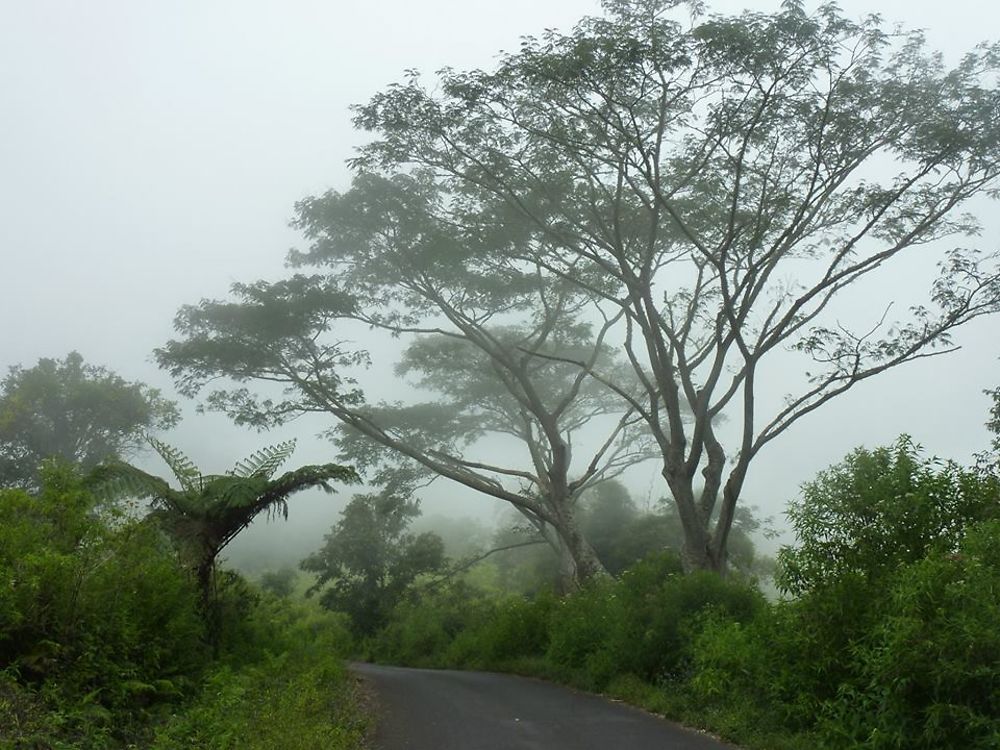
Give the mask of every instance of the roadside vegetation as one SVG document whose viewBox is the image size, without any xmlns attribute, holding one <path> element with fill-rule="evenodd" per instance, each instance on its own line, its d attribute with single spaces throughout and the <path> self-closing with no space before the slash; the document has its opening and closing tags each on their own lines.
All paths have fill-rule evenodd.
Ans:
<svg viewBox="0 0 1000 750">
<path fill-rule="evenodd" d="M 564 598 L 544 589 L 520 595 L 480 586 L 475 575 L 406 598 L 389 614 L 387 624 L 364 641 L 366 656 L 378 661 L 416 666 L 500 670 L 540 676 L 609 695 L 718 734 L 745 747 L 772 750 L 787 748 L 996 748 L 1000 742 L 1000 510 L 1000 479 L 987 460 L 970 469 L 926 457 L 905 437 L 892 447 L 857 451 L 807 484 L 790 513 L 798 541 L 781 552 L 777 564 L 778 599 L 765 598 L 754 579 L 735 574 L 725 578 L 706 572 L 684 575 L 676 550 L 649 555 L 614 579 L 602 579 Z"/>
<path fill-rule="evenodd" d="M 0 748 L 255 748 L 357 748 L 367 729 L 354 684 L 345 673 L 342 657 L 351 650 L 351 636 L 338 616 L 261 591 L 231 571 L 216 578 L 208 618 L 196 580 L 161 527 L 118 504 L 103 502 L 86 489 L 72 467 L 51 465 L 41 473 L 41 488 L 35 495 L 19 489 L 0 490 Z"/>
</svg>

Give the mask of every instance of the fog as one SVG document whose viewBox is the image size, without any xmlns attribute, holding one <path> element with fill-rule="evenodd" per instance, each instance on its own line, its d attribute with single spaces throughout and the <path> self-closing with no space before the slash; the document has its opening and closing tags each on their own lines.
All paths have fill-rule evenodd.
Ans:
<svg viewBox="0 0 1000 750">
<path fill-rule="evenodd" d="M 403 76 L 405 69 L 490 67 L 499 51 L 516 49 L 519 37 L 553 27 L 567 30 L 583 15 L 598 12 L 600 3 L 568 0 L 473 3 L 444 0 L 418 3 L 256 2 L 35 1 L 3 4 L 0 16 L 0 247 L 4 284 L 0 305 L 0 370 L 77 350 L 89 363 L 107 366 L 129 380 L 142 380 L 175 397 L 171 380 L 152 363 L 151 351 L 172 336 L 172 319 L 180 305 L 225 296 L 231 282 L 281 278 L 286 250 L 304 243 L 287 225 L 297 199 L 349 185 L 348 160 L 365 135 L 352 130 L 350 108 Z M 960 352 L 913 363 L 866 382 L 792 428 L 755 459 L 743 498 L 777 520 L 800 484 L 856 446 L 888 443 L 906 431 L 930 453 L 963 461 L 987 446 L 985 389 L 1000 384 L 998 321 L 981 319 L 955 336 Z M 298 437 L 295 464 L 333 460 L 332 448 L 314 436 L 331 423 L 321 418 L 302 419 L 267 435 L 240 429 L 221 416 L 196 414 L 192 403 L 185 403 L 186 419 L 163 439 L 187 453 L 204 472 L 221 472 L 260 445 Z M 997 12 L 971 0 L 948 3 L 846 0 L 840 4 L 849 16 L 873 12 L 928 31 L 929 47 L 940 49 L 950 63 L 996 28 Z M 260 522 L 232 546 L 233 557 L 256 558 L 262 567 L 298 559 L 315 547 L 350 494 L 346 489 L 332 499 L 318 494 L 293 500 L 288 524 Z M 869 314 L 894 300 L 902 308 L 926 289 L 931 258 L 902 275 L 885 276 L 857 291 L 849 306 Z M 499 504 L 440 480 L 422 495 L 427 515 L 471 517 L 490 524 L 499 515 Z M 666 489 L 651 465 L 627 477 L 638 504 L 654 502 Z M 378 347 L 369 386 L 376 397 L 391 388 L 392 341 Z M 975 203 L 984 228 L 979 247 L 1000 248 L 1000 225 L 994 204 Z M 761 399 L 777 404 L 791 386 L 779 366 L 771 366 Z M 718 12 L 738 12 L 744 2 L 712 2 Z M 167 470 L 151 455 L 141 463 L 159 474 Z M 772 11 L 778 4 L 756 2 L 752 7 Z"/>
</svg>

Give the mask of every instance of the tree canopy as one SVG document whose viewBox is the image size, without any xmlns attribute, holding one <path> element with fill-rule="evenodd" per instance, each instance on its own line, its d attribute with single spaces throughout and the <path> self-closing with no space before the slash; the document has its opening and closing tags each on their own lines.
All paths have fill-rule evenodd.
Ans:
<svg viewBox="0 0 1000 750">
<path fill-rule="evenodd" d="M 157 355 L 190 392 L 222 374 L 243 381 L 279 380 L 298 392 L 288 403 L 263 402 L 244 387 L 209 397 L 209 402 L 249 421 L 263 423 L 305 409 L 325 410 L 424 466 L 536 513 L 522 493 L 512 494 L 462 465 L 417 452 L 356 409 L 360 396 L 348 373 L 366 354 L 334 343 L 338 319 L 349 319 L 396 333 L 458 335 L 477 345 L 526 394 L 523 369 L 533 359 L 561 360 L 621 399 L 623 419 L 641 422 L 653 442 L 683 529 L 686 567 L 722 569 L 741 493 L 753 458 L 801 418 L 888 369 L 952 349 L 952 331 L 971 320 L 1000 310 L 998 259 L 968 246 L 979 225 L 964 209 L 976 195 L 996 197 L 1000 170 L 1000 46 L 979 46 L 951 69 L 926 49 L 920 33 L 888 32 L 879 16 L 850 21 L 831 3 L 810 14 L 794 1 L 772 14 L 704 15 L 698 4 L 664 0 L 608 1 L 603 17 L 583 19 L 570 34 L 550 31 L 504 56 L 493 71 L 444 71 L 429 85 L 414 73 L 357 108 L 355 124 L 371 136 L 351 164 L 356 172 L 352 190 L 300 201 L 296 223 L 313 245 L 289 256 L 291 265 L 325 272 L 271 285 L 237 285 L 235 303 L 207 303 L 182 309 L 177 322 L 182 337 Z M 847 294 L 929 255 L 940 267 L 925 299 L 897 312 L 890 298 L 876 311 L 852 310 Z M 592 330 L 586 353 L 554 353 L 536 345 L 569 322 Z M 784 401 L 774 406 L 759 399 L 759 384 L 776 370 L 802 374 Z M 506 353 L 489 331 L 514 319 L 536 337 Z M 613 360 L 593 356 L 607 345 L 629 364 L 626 377 Z M 246 321 L 273 312 L 264 334 L 250 333 Z M 716 422 L 725 412 L 736 435 L 722 440 Z M 554 457 L 566 451 L 566 439 L 549 429 Z"/>
<path fill-rule="evenodd" d="M 920 447 L 905 435 L 893 446 L 872 450 L 858 449 L 804 486 L 802 499 L 792 505 L 788 514 L 800 544 L 781 550 L 781 588 L 797 596 L 853 576 L 868 583 L 900 567 L 923 559 L 932 551 L 953 553 L 965 532 L 975 524 L 1000 518 L 1000 477 L 985 469 L 966 469 L 954 463 L 923 459 Z"/>
<path fill-rule="evenodd" d="M 605 17 L 585 19 L 569 35 L 551 31 L 506 55 L 493 72 L 447 70 L 429 87 L 415 74 L 358 109 L 356 124 L 374 135 L 352 163 L 362 173 L 417 175 L 436 186 L 439 197 L 428 209 L 439 226 L 461 227 L 472 246 L 488 237 L 489 257 L 509 268 L 532 268 L 586 291 L 604 319 L 621 316 L 620 342 L 646 392 L 632 404 L 661 446 L 664 476 L 682 516 L 689 567 L 719 567 L 750 461 L 765 445 L 805 416 L 863 381 L 898 365 L 949 349 L 953 329 L 1000 306 L 997 258 L 943 243 L 975 235 L 978 222 L 961 209 L 976 194 L 996 196 L 1000 134 L 996 81 L 1000 46 L 978 47 L 951 70 L 925 48 L 920 33 L 890 33 L 875 15 L 854 23 L 829 4 L 810 15 L 796 2 L 773 14 L 748 12 L 732 17 L 698 15 L 677 21 L 683 2 L 607 2 Z M 869 280 L 885 267 L 900 266 L 930 245 L 941 268 L 926 300 L 895 319 L 888 307 L 853 326 L 841 319 L 843 292 Z M 790 351 L 802 354 L 802 385 L 772 412 L 758 409 L 758 379 L 777 354 Z M 711 421 L 726 409 L 739 416 L 736 442 L 724 446 Z M 608 375 L 582 361 L 579 365 L 614 388 Z M 688 426 L 681 417 L 685 408 L 696 416 Z"/>
<path fill-rule="evenodd" d="M 325 271 L 325 275 L 297 274 L 284 282 L 234 286 L 233 301 L 207 301 L 181 308 L 175 323 L 183 337 L 157 351 L 158 360 L 172 371 L 182 391 L 193 395 L 222 375 L 236 381 L 276 381 L 285 386 L 283 401 L 268 400 L 243 387 L 210 391 L 207 402 L 243 423 L 264 427 L 307 412 L 323 412 L 338 418 L 341 429 L 331 431 L 348 463 L 372 472 L 377 483 L 408 475 L 411 482 L 430 476 L 445 476 L 476 491 L 511 503 L 537 527 L 564 558 L 567 579 L 582 579 L 604 570 L 572 518 L 577 498 L 584 489 L 616 475 L 652 455 L 645 431 L 620 394 L 596 382 L 574 362 L 580 358 L 620 375 L 619 390 L 628 393 L 638 388 L 627 367 L 603 341 L 610 322 L 596 328 L 580 318 L 581 295 L 563 283 L 528 273 L 500 274 L 439 231 L 440 243 L 419 273 L 412 247 L 428 229 L 409 227 L 410 210 L 399 203 L 407 196 L 385 179 L 358 179 L 351 191 L 301 203 L 299 223 L 315 241 L 309 253 L 292 253 L 291 264 Z M 431 399 L 369 402 L 358 385 L 357 367 L 369 364 L 368 350 L 339 336 L 343 326 L 356 320 L 409 341 L 395 370 Z M 477 444 L 487 438 L 503 438 L 505 450 L 485 455 Z M 578 440 L 584 424 L 595 438 Z M 388 226 L 402 245 L 385 239 Z"/>
<path fill-rule="evenodd" d="M 38 489 L 38 466 L 46 459 L 59 458 L 88 469 L 104 461 L 127 458 L 142 445 L 147 432 L 170 428 L 179 421 L 180 415 L 175 403 L 162 397 L 159 390 L 138 382 L 129 382 L 104 367 L 86 364 L 79 353 L 73 351 L 61 360 L 43 358 L 32 368 L 12 367 L 0 385 L 0 485 Z"/>
</svg>

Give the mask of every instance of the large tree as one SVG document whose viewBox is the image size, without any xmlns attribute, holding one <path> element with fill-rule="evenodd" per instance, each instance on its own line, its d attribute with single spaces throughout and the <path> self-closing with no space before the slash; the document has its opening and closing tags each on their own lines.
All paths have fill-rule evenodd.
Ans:
<svg viewBox="0 0 1000 750">
<path fill-rule="evenodd" d="M 361 174 L 417 174 L 434 183 L 436 197 L 420 219 L 428 226 L 461 227 L 475 248 L 502 269 L 535 269 L 590 295 L 595 319 L 622 318 L 617 333 L 644 391 L 638 398 L 622 392 L 658 442 L 664 476 L 684 527 L 686 567 L 721 569 L 740 494 L 755 455 L 796 422 L 868 379 L 905 363 L 952 349 L 950 333 L 967 321 L 1000 308 L 1000 278 L 994 257 L 964 248 L 979 226 L 963 209 L 975 195 L 995 196 L 1000 175 L 999 46 L 981 46 L 948 70 L 940 56 L 926 53 L 920 33 L 888 33 L 877 15 L 851 22 L 831 3 L 808 15 L 796 1 L 771 14 L 749 12 L 733 17 L 699 15 L 697 4 L 665 0 L 606 0 L 606 17 L 585 19 L 569 35 L 550 31 L 503 58 L 493 72 L 445 70 L 430 87 L 415 74 L 359 107 L 356 123 L 373 135 L 352 164 Z M 922 256 L 938 259 L 940 271 L 927 298 L 903 312 L 890 310 L 891 298 L 875 313 L 851 310 L 852 290 L 885 293 L 876 283 Z M 775 407 L 759 401 L 760 381 L 779 369 L 786 374 L 800 368 L 802 384 Z M 722 442 L 713 420 L 726 410 L 737 433 L 730 445 Z M 578 366 L 614 390 L 615 378 L 581 359 Z"/>
<path fill-rule="evenodd" d="M 605 570 L 574 520 L 579 493 L 651 455 L 636 415 L 620 394 L 638 395 L 637 384 L 603 341 L 614 320 L 592 325 L 580 320 L 580 307 L 590 302 L 569 284 L 533 269 L 506 267 L 481 248 L 496 246 L 492 238 L 474 242 L 461 228 L 437 225 L 429 206 L 441 199 L 432 180 L 413 176 L 391 179 L 361 176 L 351 190 L 301 202 L 298 224 L 313 242 L 308 252 L 290 255 L 292 265 L 326 272 L 277 282 L 234 286 L 232 301 L 206 301 L 181 309 L 175 323 L 181 337 L 156 352 L 159 362 L 170 369 L 183 393 L 196 394 L 208 383 L 218 388 L 220 375 L 236 381 L 277 382 L 285 387 L 283 400 L 270 400 L 245 387 L 213 390 L 207 397 L 208 406 L 226 411 L 239 422 L 265 427 L 310 411 L 336 416 L 343 427 L 335 434 L 348 461 L 383 481 L 390 470 L 396 482 L 407 471 L 415 484 L 430 475 L 447 477 L 476 491 L 512 504 L 544 535 L 560 555 L 569 586 Z M 369 360 L 369 352 L 345 340 L 344 324 L 355 320 L 409 341 L 396 372 L 432 399 L 368 403 L 350 373 Z M 621 393 L 605 389 L 569 359 L 620 372 Z M 590 440 L 579 437 L 584 424 L 591 428 Z M 483 440 L 492 436 L 494 449 L 487 453 Z"/>
<path fill-rule="evenodd" d="M 722 569 L 740 495 L 754 456 L 793 424 L 871 377 L 908 362 L 950 350 L 952 330 L 1000 307 L 1000 279 L 994 259 L 943 244 L 976 235 L 977 222 L 961 210 L 973 196 L 996 194 L 1000 169 L 1000 122 L 996 84 L 1000 47 L 980 47 L 953 69 L 925 51 L 921 35 L 887 33 L 877 16 L 853 23 L 828 4 L 811 16 L 793 1 L 776 13 L 704 17 L 693 4 L 667 0 L 606 0 L 606 17 L 584 19 L 572 32 L 528 40 L 490 72 L 444 71 L 429 88 L 415 74 L 358 109 L 356 124 L 373 135 L 352 163 L 358 173 L 353 190 L 301 202 L 298 223 L 315 245 L 292 263 L 330 269 L 327 277 L 299 276 L 281 284 L 237 287 L 241 304 L 208 303 L 182 311 L 177 326 L 187 340 L 169 345 L 159 356 L 189 390 L 220 374 L 292 383 L 313 403 L 439 473 L 530 510 L 523 493 L 511 495 L 467 465 L 416 452 L 355 409 L 361 398 L 335 370 L 358 360 L 359 354 L 316 338 L 333 317 L 319 310 L 323 293 L 342 306 L 342 316 L 400 332 L 458 333 L 479 345 L 514 378 L 531 358 L 566 362 L 618 395 L 655 440 L 662 474 L 682 521 L 686 567 Z M 530 320 L 553 321 L 547 310 L 569 310 L 574 321 L 592 323 L 597 343 L 616 345 L 632 367 L 627 381 L 591 356 L 565 356 L 528 343 L 504 354 L 489 337 L 489 326 L 533 309 Z M 894 319 L 889 298 L 878 312 L 850 310 L 853 290 L 872 285 L 922 252 L 941 262 L 928 298 Z M 776 406 L 758 400 L 762 378 L 801 368 L 801 385 Z M 259 402 L 238 391 L 216 402 L 251 421 L 260 420 Z M 724 411 L 736 436 L 724 444 L 716 425 Z M 261 335 L 248 325 L 268 312 L 278 315 Z M 271 414 L 302 405 L 294 400 L 269 405 Z M 553 441 L 555 457 L 566 452 L 563 439 Z"/>
<path fill-rule="evenodd" d="M 180 417 L 175 403 L 163 398 L 158 390 L 139 382 L 129 382 L 104 367 L 85 364 L 80 353 L 72 352 L 61 360 L 43 358 L 33 367 L 13 366 L 0 385 L 0 485 L 38 489 L 38 466 L 46 459 L 57 458 L 89 468 L 107 460 L 126 458 L 141 446 L 147 432 L 173 427 Z"/>
</svg>

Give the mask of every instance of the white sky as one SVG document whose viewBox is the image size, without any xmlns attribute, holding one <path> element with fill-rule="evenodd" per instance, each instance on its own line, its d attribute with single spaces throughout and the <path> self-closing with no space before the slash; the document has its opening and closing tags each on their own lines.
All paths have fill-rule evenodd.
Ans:
<svg viewBox="0 0 1000 750">
<path fill-rule="evenodd" d="M 520 37 L 552 26 L 567 30 L 580 16 L 598 11 L 597 0 L 507 0 L 503 3 L 460 0 L 353 2 L 225 0 L 0 0 L 0 370 L 78 349 L 86 360 L 173 392 L 168 378 L 151 363 L 150 352 L 172 335 L 171 320 L 180 305 L 225 295 L 230 283 L 280 275 L 285 251 L 299 239 L 286 225 L 297 199 L 332 188 L 346 189 L 349 177 L 344 163 L 363 136 L 351 129 L 349 108 L 401 77 L 405 69 L 489 67 L 500 49 L 515 49 Z M 986 445 L 984 388 L 1000 384 L 998 320 L 975 324 L 957 338 L 964 350 L 946 359 L 930 359 L 872 381 L 787 433 L 758 458 L 745 497 L 777 515 L 798 485 L 857 445 L 886 443 L 905 430 L 934 453 L 964 460 Z M 1000 14 L 981 1 L 844 0 L 841 5 L 850 16 L 879 11 L 889 20 L 927 29 L 931 46 L 943 50 L 950 62 L 996 28 Z M 222 470 L 249 450 L 278 438 L 242 433 L 220 418 L 191 417 L 168 439 L 207 470 Z M 322 460 L 308 424 L 287 431 L 302 436 L 298 461 Z M 987 250 L 1000 247 L 997 220 L 985 215 Z M 735 12 L 745 4 L 728 0 L 712 10 Z M 479 498 L 468 498 L 470 514 L 486 504 Z M 662 493 L 656 480 L 638 492 Z M 772 10 L 778 3 L 753 3 L 755 9 Z"/>
</svg>

